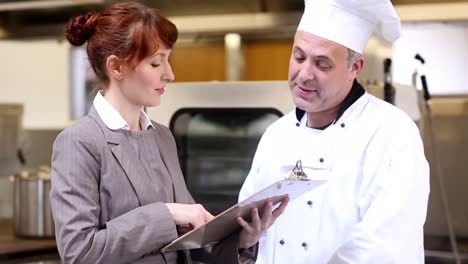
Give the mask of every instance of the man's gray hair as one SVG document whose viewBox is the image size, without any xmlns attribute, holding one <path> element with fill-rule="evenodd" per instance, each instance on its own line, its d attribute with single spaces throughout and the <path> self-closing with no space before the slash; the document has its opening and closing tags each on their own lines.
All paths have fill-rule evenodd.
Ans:
<svg viewBox="0 0 468 264">
<path fill-rule="evenodd" d="M 361 54 L 353 50 L 348 48 L 348 58 L 347 56 L 348 67 L 349 67 L 354 64 L 361 55 Z"/>
</svg>

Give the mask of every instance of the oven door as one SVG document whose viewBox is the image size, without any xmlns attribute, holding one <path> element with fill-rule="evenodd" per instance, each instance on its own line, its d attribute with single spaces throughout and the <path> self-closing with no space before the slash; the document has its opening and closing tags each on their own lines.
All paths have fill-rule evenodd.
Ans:
<svg viewBox="0 0 468 264">
<path fill-rule="evenodd" d="M 179 160 L 184 174 L 187 186 L 196 202 L 203 204 L 212 214 L 217 214 L 237 203 L 239 191 L 248 173 L 258 144 L 262 135 L 268 126 L 281 117 L 282 113 L 272 108 L 184 108 L 177 111 L 172 118 L 169 126 L 175 138 L 178 149 Z"/>
</svg>

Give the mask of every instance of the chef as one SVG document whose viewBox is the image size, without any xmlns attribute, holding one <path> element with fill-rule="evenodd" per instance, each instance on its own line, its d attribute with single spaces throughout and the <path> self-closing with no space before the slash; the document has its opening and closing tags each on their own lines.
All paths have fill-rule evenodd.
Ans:
<svg viewBox="0 0 468 264">
<path fill-rule="evenodd" d="M 324 184 L 290 203 L 283 214 L 262 236 L 258 244 L 249 249 L 260 264 L 313 263 L 424 263 L 423 230 L 426 214 L 429 190 L 429 168 L 424 153 L 423 145 L 417 126 L 403 111 L 369 94 L 356 80 L 364 65 L 363 51 L 370 36 L 375 34 L 390 42 L 396 41 L 400 34 L 400 22 L 390 0 L 306 0 L 304 12 L 295 36 L 289 66 L 288 80 L 293 100 L 296 108 L 269 127 L 264 134 L 258 146 L 250 172 L 240 192 L 239 200 L 243 200 L 258 191 L 274 182 L 287 176 L 294 168 L 299 159 L 302 164 L 302 169 L 310 179 L 327 179 Z"/>
</svg>

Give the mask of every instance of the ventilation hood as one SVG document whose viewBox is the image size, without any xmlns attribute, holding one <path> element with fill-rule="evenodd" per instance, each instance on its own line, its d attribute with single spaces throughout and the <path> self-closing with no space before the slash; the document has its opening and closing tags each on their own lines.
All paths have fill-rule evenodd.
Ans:
<svg viewBox="0 0 468 264">
<path fill-rule="evenodd" d="M 248 37 L 257 37 L 265 35 L 291 37 L 296 28 L 303 10 L 303 0 L 148 0 L 142 2 L 158 9 L 176 23 L 182 36 L 213 36 L 231 32 L 239 32 Z M 100 10 L 118 1 L 112 0 L 0 0 L 0 39 L 62 38 L 65 25 L 71 16 L 83 13 L 92 10 Z M 468 0 L 393 0 L 403 21 L 441 21 L 468 20 Z"/>
</svg>

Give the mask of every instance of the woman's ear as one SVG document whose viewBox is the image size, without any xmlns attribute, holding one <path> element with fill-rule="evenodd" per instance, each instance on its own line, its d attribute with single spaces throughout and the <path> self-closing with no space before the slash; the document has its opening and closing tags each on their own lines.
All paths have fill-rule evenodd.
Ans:
<svg viewBox="0 0 468 264">
<path fill-rule="evenodd" d="M 113 55 L 107 57 L 106 64 L 106 68 L 108 72 L 110 78 L 118 80 L 122 80 L 124 76 L 125 72 L 123 63 L 122 62 L 117 56 Z"/>
</svg>

